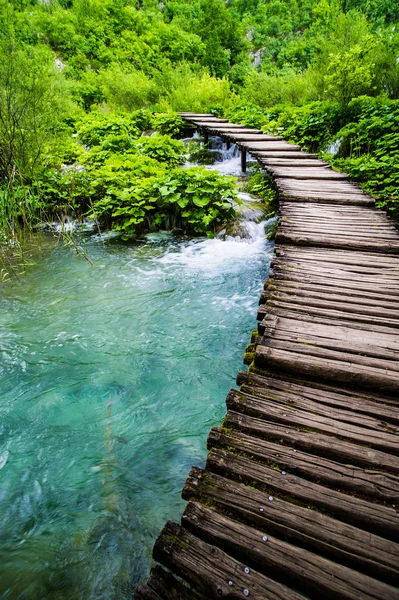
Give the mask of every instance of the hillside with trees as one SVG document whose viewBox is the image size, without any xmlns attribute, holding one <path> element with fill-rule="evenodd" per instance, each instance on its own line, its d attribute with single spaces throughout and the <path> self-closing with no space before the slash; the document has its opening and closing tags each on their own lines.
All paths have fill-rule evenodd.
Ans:
<svg viewBox="0 0 399 600">
<path fill-rule="evenodd" d="M 323 153 L 332 164 L 348 172 L 378 199 L 378 204 L 398 216 L 399 150 L 399 7 L 394 0 L 141 0 L 1 0 L 0 75 L 0 168 L 2 180 L 0 191 L 0 219 L 3 244 L 38 221 L 70 212 L 97 216 L 103 222 L 132 235 L 178 223 L 184 233 L 210 233 L 230 216 L 221 198 L 231 193 L 230 183 L 195 170 L 181 174 L 179 165 L 184 161 L 184 147 L 177 141 L 183 130 L 176 111 L 209 111 L 270 132 L 278 131 L 304 148 Z M 198 191 L 194 204 L 186 192 L 192 183 Z M 157 138 L 142 140 L 142 132 L 158 130 Z M 213 201 L 203 210 L 208 189 Z"/>
</svg>

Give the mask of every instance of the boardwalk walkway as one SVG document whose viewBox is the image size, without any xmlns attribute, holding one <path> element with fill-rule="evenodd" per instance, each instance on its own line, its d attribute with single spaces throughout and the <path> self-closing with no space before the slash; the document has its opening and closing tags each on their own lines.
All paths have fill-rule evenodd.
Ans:
<svg viewBox="0 0 399 600">
<path fill-rule="evenodd" d="M 373 206 L 375 202 L 353 183 L 310 154 L 278 138 L 207 115 L 184 114 L 184 118 L 209 134 L 216 134 L 234 142 L 257 159 L 274 177 L 280 200 L 275 255 L 258 310 L 259 334 L 253 342 L 254 361 L 249 372 L 238 373 L 239 390 L 231 390 L 227 397 L 227 414 L 222 426 L 211 430 L 208 440 L 209 455 L 205 469 L 192 468 L 182 494 L 189 502 L 179 525 L 169 521 L 155 544 L 154 559 L 163 565 L 153 568 L 149 581 L 137 590 L 135 600 L 263 599 L 278 600 L 364 599 L 399 600 L 399 233 L 390 220 Z"/>
</svg>

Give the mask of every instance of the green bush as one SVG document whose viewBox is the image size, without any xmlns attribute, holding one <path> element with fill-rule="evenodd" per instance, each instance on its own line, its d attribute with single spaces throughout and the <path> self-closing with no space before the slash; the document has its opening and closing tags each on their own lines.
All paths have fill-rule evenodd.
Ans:
<svg viewBox="0 0 399 600">
<path fill-rule="evenodd" d="M 272 110 L 269 115 L 274 121 L 274 127 L 283 129 L 282 135 L 289 140 L 295 142 L 305 149 L 312 151 L 318 150 L 336 134 L 339 129 L 341 120 L 341 108 L 338 103 L 326 102 L 314 102 L 301 107 L 281 106 L 274 114 Z"/>
<path fill-rule="evenodd" d="M 233 122 L 245 125 L 248 127 L 253 127 L 259 129 L 264 125 L 267 120 L 267 116 L 265 114 L 257 105 L 250 103 L 245 103 L 241 102 L 231 109 L 226 112 L 226 117 L 232 122 Z"/>
<path fill-rule="evenodd" d="M 93 203 L 93 210 L 100 221 L 129 237 L 160 229 L 178 229 L 187 234 L 204 234 L 211 235 L 233 217 L 235 213 L 232 202 L 236 195 L 233 178 L 222 177 L 203 168 L 193 167 L 189 169 L 176 169 L 168 173 L 159 169 L 154 161 L 146 165 L 142 164 L 141 177 L 136 167 L 129 173 L 126 162 L 120 166 L 107 164 L 98 172 L 96 180 L 92 182 L 96 195 L 101 197 Z"/>
<path fill-rule="evenodd" d="M 133 115 L 123 114 L 106 114 L 97 111 L 86 114 L 80 121 L 77 126 L 78 139 L 84 144 L 88 146 L 101 145 L 106 137 L 110 136 L 127 135 L 134 139 L 140 136 L 141 132 L 137 125 Z"/>
<path fill-rule="evenodd" d="M 153 118 L 152 125 L 155 130 L 162 134 L 166 134 L 175 137 L 182 136 L 185 124 L 182 118 L 176 113 L 172 112 L 167 113 L 155 113 Z"/>
<path fill-rule="evenodd" d="M 142 136 L 133 144 L 133 148 L 138 151 L 139 154 L 155 159 L 159 162 L 168 164 L 168 166 L 173 167 L 183 163 L 186 157 L 186 150 L 184 145 L 181 141 L 175 140 L 169 136 L 163 135 L 157 133 L 157 134 L 149 136 Z"/>
</svg>

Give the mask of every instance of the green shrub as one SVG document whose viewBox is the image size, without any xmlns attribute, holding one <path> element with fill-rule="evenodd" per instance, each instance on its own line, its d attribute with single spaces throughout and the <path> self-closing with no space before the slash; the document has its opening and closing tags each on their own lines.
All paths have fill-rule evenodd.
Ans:
<svg viewBox="0 0 399 600">
<path fill-rule="evenodd" d="M 140 136 L 141 132 L 137 126 L 134 117 L 134 112 L 132 116 L 125 114 L 113 114 L 109 115 L 96 111 L 88 114 L 82 118 L 78 124 L 77 131 L 79 140 L 84 144 L 88 146 L 101 145 L 106 137 L 110 136 L 127 135 L 132 138 L 136 138 Z"/>
<path fill-rule="evenodd" d="M 134 143 L 133 148 L 137 150 L 139 154 L 150 157 L 162 163 L 166 163 L 170 166 L 173 167 L 183 163 L 186 157 L 186 150 L 184 145 L 181 141 L 175 140 L 169 136 L 165 135 L 156 134 L 149 136 L 142 136 Z"/>
<path fill-rule="evenodd" d="M 247 102 L 241 102 L 226 112 L 226 116 L 230 121 L 259 129 L 264 125 L 267 120 L 264 110 L 263 112 L 257 105 Z"/>
<path fill-rule="evenodd" d="M 176 113 L 172 112 L 167 113 L 155 113 L 153 117 L 152 125 L 155 130 L 162 134 L 166 134 L 175 137 L 182 136 L 185 124 L 182 118 Z"/>
<path fill-rule="evenodd" d="M 92 185 L 96 190 L 96 196 L 103 196 L 93 203 L 93 208 L 100 221 L 123 233 L 127 237 L 133 236 L 160 229 L 178 229 L 187 234 L 204 234 L 211 235 L 235 215 L 232 201 L 236 196 L 233 178 L 219 176 L 202 168 L 176 169 L 169 173 L 156 168 L 155 164 L 148 170 L 145 166 L 142 174 L 147 171 L 146 176 L 139 177 L 136 169 L 130 178 L 124 162 L 122 170 L 108 164 L 99 173 Z"/>
<path fill-rule="evenodd" d="M 341 109 L 339 103 L 325 102 L 313 102 L 301 107 L 290 107 L 292 106 L 281 107 L 277 113 L 271 113 L 270 116 L 275 118 L 275 127 L 279 128 L 283 128 L 283 136 L 289 140 L 295 142 L 305 149 L 312 151 L 318 150 L 336 134 L 340 127 L 341 113 Z"/>
<path fill-rule="evenodd" d="M 333 160 L 332 163 L 339 169 L 350 174 L 351 178 L 359 182 L 363 189 L 375 197 L 377 207 L 384 208 L 397 220 L 399 220 L 399 156 L 383 156 L 379 158 L 369 155 L 362 155 L 364 156 Z"/>
</svg>

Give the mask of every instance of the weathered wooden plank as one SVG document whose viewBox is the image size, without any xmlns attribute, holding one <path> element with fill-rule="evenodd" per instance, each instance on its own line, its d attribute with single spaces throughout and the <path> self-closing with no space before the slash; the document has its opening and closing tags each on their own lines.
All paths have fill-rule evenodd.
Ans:
<svg viewBox="0 0 399 600">
<path fill-rule="evenodd" d="M 290 270 L 277 267 L 270 270 L 270 276 L 276 285 L 279 282 L 284 282 L 284 285 L 291 285 L 303 283 L 303 285 L 321 286 L 326 289 L 336 289 L 345 294 L 345 290 L 359 291 L 363 291 L 378 296 L 379 290 L 375 287 L 375 283 L 366 281 L 360 279 L 356 280 L 355 274 L 352 282 L 350 278 L 344 277 L 334 277 L 320 273 L 312 273 L 308 275 L 305 270 Z M 391 285 L 384 284 L 382 294 L 392 297 L 399 297 L 399 290 Z"/>
<path fill-rule="evenodd" d="M 278 498 L 270 502 L 266 493 L 193 466 L 184 487 L 183 498 L 187 500 L 195 500 L 214 507 L 228 514 L 234 514 L 241 521 L 286 541 L 326 557 L 394 585 L 399 585 L 399 545 L 327 516 L 321 513 Z"/>
<path fill-rule="evenodd" d="M 275 238 L 277 243 L 284 243 L 300 245 L 339 248 L 370 250 L 376 252 L 382 252 L 399 253 L 399 240 L 382 240 L 374 239 L 367 240 L 353 236 L 349 240 L 347 236 L 320 234 L 315 233 L 311 235 L 304 233 L 294 233 L 278 230 Z"/>
<path fill-rule="evenodd" d="M 368 198 L 361 194 L 338 193 L 328 192 L 328 193 L 305 191 L 297 191 L 293 194 L 279 191 L 279 198 L 286 201 L 295 202 L 295 201 L 323 204 L 330 204 L 334 203 L 338 205 L 368 206 L 373 207 L 375 203 L 375 199 Z"/>
<path fill-rule="evenodd" d="M 244 558 L 248 566 L 255 569 L 268 576 L 272 576 L 281 582 L 290 580 L 290 585 L 311 598 L 319 599 L 321 594 L 327 598 L 333 599 L 358 600 L 359 596 L 377 600 L 399 598 L 399 590 L 338 564 L 316 555 L 304 549 L 299 548 L 270 535 L 264 542 L 265 532 L 240 523 L 211 509 L 190 501 L 183 515 L 182 522 L 186 528 L 235 557 Z"/>
<path fill-rule="evenodd" d="M 282 141 L 272 141 L 268 142 L 266 141 L 264 142 L 240 142 L 240 146 L 241 145 L 247 148 L 250 153 L 253 150 L 259 150 L 282 151 L 288 152 L 291 150 L 296 152 L 300 150 L 299 146 Z"/>
<path fill-rule="evenodd" d="M 368 226 L 360 227 L 347 227 L 330 224 L 321 222 L 314 224 L 303 225 L 299 223 L 285 221 L 280 223 L 281 227 L 279 232 L 289 235 L 303 235 L 312 236 L 327 235 L 333 237 L 340 237 L 362 239 L 366 241 L 375 239 L 379 242 L 390 241 L 398 241 L 398 236 L 395 230 L 388 227 L 372 228 Z"/>
<path fill-rule="evenodd" d="M 377 504 L 333 490 L 288 473 L 284 476 L 279 472 L 263 464 L 259 464 L 247 458 L 219 449 L 213 449 L 208 455 L 206 470 L 245 482 L 253 487 L 258 487 L 271 494 L 276 494 L 284 498 L 288 497 L 300 501 L 306 506 L 310 505 L 323 510 L 328 514 L 343 521 L 384 537 L 397 543 L 399 539 L 399 516 L 395 508 Z"/>
<path fill-rule="evenodd" d="M 262 294 L 258 304 L 265 304 L 268 298 L 294 298 L 297 303 L 299 297 L 311 305 L 314 300 L 321 300 L 335 302 L 342 302 L 352 303 L 359 306 L 369 307 L 375 310 L 377 301 L 380 310 L 385 308 L 389 309 L 393 307 L 397 307 L 397 297 L 383 296 L 384 300 L 375 295 L 366 294 L 354 291 L 349 293 L 344 297 L 339 292 L 339 288 L 332 288 L 331 292 L 321 289 L 309 289 L 311 286 L 302 287 L 298 286 L 289 286 L 282 284 L 278 286 L 271 284 Z"/>
<path fill-rule="evenodd" d="M 333 380 L 363 387 L 370 387 L 392 393 L 399 393 L 399 379 L 396 372 L 383 370 L 378 368 L 351 363 L 347 357 L 342 354 L 342 360 L 315 356 L 307 356 L 296 352 L 275 348 L 257 347 L 255 355 L 255 363 L 261 366 L 266 364 L 268 369 L 276 369 L 328 380 Z"/>
<path fill-rule="evenodd" d="M 384 317 L 392 319 L 399 319 L 399 309 L 396 304 L 396 310 L 391 306 L 389 307 L 386 305 L 382 307 L 368 306 L 364 303 L 359 304 L 352 300 L 337 297 L 336 299 L 332 298 L 312 297 L 308 295 L 301 297 L 300 295 L 286 294 L 281 292 L 271 294 L 266 303 L 266 307 L 276 305 L 283 306 L 292 304 L 296 306 L 303 305 L 304 309 L 310 306 L 322 308 L 333 309 L 344 312 L 374 316 L 384 319 Z"/>
<path fill-rule="evenodd" d="M 259 305 L 257 317 L 261 322 L 267 313 L 273 314 L 281 314 L 281 311 L 289 310 L 292 313 L 303 313 L 307 315 L 313 315 L 322 317 L 329 317 L 334 319 L 338 319 L 342 321 L 352 321 L 359 324 L 359 328 L 363 328 L 362 324 L 368 324 L 370 320 L 370 316 L 364 314 L 364 311 L 358 312 L 351 312 L 344 310 L 321 308 L 313 306 L 306 306 L 292 302 L 278 302 L 268 301 L 268 305 Z M 399 320 L 395 318 L 386 318 L 374 315 L 373 322 L 382 326 L 387 326 L 395 329 L 399 329 Z M 278 313 L 274 311 L 279 311 Z"/>
<path fill-rule="evenodd" d="M 377 469 L 383 469 L 399 475 L 399 464 L 397 456 L 368 447 L 359 445 L 353 441 L 349 441 L 329 434 L 325 434 L 311 428 L 303 429 L 303 424 L 292 423 L 287 421 L 280 423 L 268 418 L 261 405 L 248 401 L 244 404 L 236 405 L 234 410 L 229 410 L 224 423 L 226 428 L 238 428 L 250 434 L 283 443 L 297 450 L 300 449 L 343 462 L 366 468 Z"/>
<path fill-rule="evenodd" d="M 252 569 L 248 574 L 242 562 L 234 559 L 215 546 L 205 542 L 175 523 L 169 521 L 165 526 L 154 547 L 154 559 L 162 563 L 173 572 L 184 578 L 196 591 L 204 596 L 207 600 L 223 598 L 230 600 L 240 600 L 246 595 L 257 600 L 264 600 L 268 596 L 277 600 L 302 600 L 303 596 L 284 585 L 274 581 Z"/>
<path fill-rule="evenodd" d="M 273 421 L 302 428 L 312 429 L 353 442 L 367 445 L 371 447 L 397 455 L 399 454 L 399 437 L 396 432 L 397 427 L 366 415 L 359 414 L 357 420 L 354 412 L 342 410 L 303 398 L 297 397 L 291 403 L 292 397 L 288 398 L 283 394 L 266 388 L 262 394 L 258 388 L 254 396 L 247 393 L 231 389 L 227 395 L 226 404 L 229 409 L 244 412 Z"/>
<path fill-rule="evenodd" d="M 309 159 L 317 159 L 319 155 L 304 152 L 299 150 L 287 152 L 281 151 L 275 152 L 271 150 L 262 150 L 252 149 L 250 153 L 260 159 L 258 160 L 262 163 L 262 159 L 266 157 L 287 158 L 296 157 L 294 158 Z"/>
<path fill-rule="evenodd" d="M 258 461 L 262 461 L 269 465 L 278 466 L 283 473 L 287 472 L 341 491 L 352 492 L 366 498 L 394 504 L 399 501 L 399 480 L 396 476 L 379 472 L 373 472 L 351 465 L 346 465 L 305 452 L 299 451 L 293 453 L 292 448 L 234 430 L 227 433 L 223 432 L 218 428 L 212 428 L 208 438 L 208 449 L 220 448 L 244 454 Z"/>
<path fill-rule="evenodd" d="M 337 172 L 328 168 L 322 169 L 307 167 L 298 168 L 282 167 L 277 167 L 267 166 L 267 169 L 275 176 L 279 178 L 287 178 L 299 180 L 319 180 L 317 179 L 326 180 L 346 180 L 350 177 L 346 174 Z"/>
<path fill-rule="evenodd" d="M 175 578 L 172 574 L 164 569 L 157 564 L 151 571 L 151 576 L 147 584 L 139 586 L 133 600 L 203 600 L 203 596 L 196 593 L 196 591 L 186 586 L 180 581 Z"/>
<path fill-rule="evenodd" d="M 330 166 L 325 161 L 313 159 L 305 158 L 294 158 L 296 157 L 288 158 L 274 158 L 264 157 L 259 161 L 263 164 L 272 166 L 303 167 L 307 166 L 317 168 Z"/>
<path fill-rule="evenodd" d="M 355 410 L 360 413 L 369 414 L 399 425 L 399 414 L 391 407 L 398 408 L 398 401 L 391 397 L 362 390 L 353 391 L 337 384 L 319 383 L 310 380 L 305 383 L 301 380 L 296 380 L 292 378 L 286 379 L 258 375 L 247 371 L 240 371 L 237 375 L 237 385 L 241 386 L 246 385 L 252 388 L 268 388 L 280 390 L 297 395 L 301 395 L 322 403 L 329 404 L 350 410 Z"/>
</svg>

